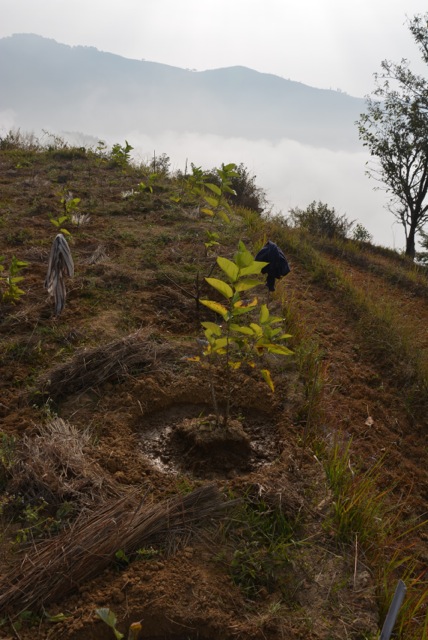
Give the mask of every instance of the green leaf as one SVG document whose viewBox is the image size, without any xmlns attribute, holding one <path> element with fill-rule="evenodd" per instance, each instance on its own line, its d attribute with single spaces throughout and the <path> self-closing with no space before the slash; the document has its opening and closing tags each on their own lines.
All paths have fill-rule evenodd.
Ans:
<svg viewBox="0 0 428 640">
<path fill-rule="evenodd" d="M 245 291 L 255 287 L 261 284 L 259 280 L 254 280 L 248 279 L 237 283 L 235 286 L 235 291 L 240 292 Z"/>
<path fill-rule="evenodd" d="M 214 342 L 212 346 L 213 350 L 217 351 L 218 350 L 223 350 L 227 345 L 229 341 L 227 337 L 220 337 L 222 338 L 217 338 Z"/>
<path fill-rule="evenodd" d="M 24 295 L 25 293 L 24 291 L 15 285 L 12 285 L 13 295 L 16 296 Z"/>
<path fill-rule="evenodd" d="M 246 267 L 241 268 L 240 271 L 240 276 L 243 276 L 260 274 L 262 270 L 268 263 L 265 262 L 253 261 L 253 263 Z"/>
<path fill-rule="evenodd" d="M 266 304 L 262 304 L 264 305 L 261 305 L 260 314 L 260 322 L 261 324 L 265 324 L 269 319 L 269 312 L 268 308 Z"/>
<path fill-rule="evenodd" d="M 55 623 L 57 622 L 61 622 L 65 620 L 69 617 L 62 613 L 54 614 L 56 615 L 51 615 L 46 612 L 45 611 L 45 615 L 48 621 L 51 622 Z"/>
<path fill-rule="evenodd" d="M 200 323 L 206 329 L 211 332 L 211 334 L 219 336 L 221 336 L 222 330 L 221 332 L 221 327 L 215 323 L 206 321 Z"/>
<path fill-rule="evenodd" d="M 232 195 L 236 196 L 237 194 L 237 192 L 233 189 L 227 185 L 225 185 L 227 184 L 223 185 L 223 191 Z"/>
<path fill-rule="evenodd" d="M 227 172 L 228 173 L 232 171 L 236 168 L 236 163 L 230 163 L 226 165 L 223 165 L 223 171 Z M 238 175 L 237 173 L 236 175 Z"/>
<path fill-rule="evenodd" d="M 220 315 L 225 319 L 226 319 L 228 312 L 228 310 L 221 304 L 217 302 L 208 300 L 199 300 L 202 304 Z"/>
<path fill-rule="evenodd" d="M 204 196 L 204 199 L 211 207 L 216 208 L 217 208 L 219 204 L 219 200 L 210 196 Z"/>
<path fill-rule="evenodd" d="M 217 215 L 227 224 L 230 224 L 230 219 L 224 210 L 221 209 L 217 211 Z"/>
<path fill-rule="evenodd" d="M 263 378 L 268 385 L 272 392 L 274 392 L 275 391 L 273 382 L 269 370 L 265 369 L 262 369 L 261 372 Z"/>
<path fill-rule="evenodd" d="M 237 265 L 229 259 L 222 257 L 218 257 L 217 262 L 218 266 L 222 269 L 233 283 L 238 279 L 239 273 L 239 269 Z"/>
<path fill-rule="evenodd" d="M 281 345 L 270 343 L 266 344 L 259 345 L 265 348 L 266 348 L 269 353 L 272 353 L 282 355 L 292 355 L 294 351 L 292 351 L 286 347 Z"/>
<path fill-rule="evenodd" d="M 250 266 L 254 262 L 254 258 L 250 252 L 246 249 L 244 244 L 241 241 L 238 252 L 234 256 L 236 263 L 241 269 Z"/>
<path fill-rule="evenodd" d="M 248 326 L 243 325 L 231 324 L 230 327 L 231 330 L 250 336 L 254 336 L 254 332 L 252 328 Z"/>
<path fill-rule="evenodd" d="M 216 278 L 205 278 L 206 282 L 209 284 L 225 297 L 228 299 L 232 298 L 233 294 L 233 291 L 229 284 L 223 281 Z"/>
<path fill-rule="evenodd" d="M 261 327 L 255 323 L 250 323 L 250 327 L 251 327 L 255 335 L 258 336 L 258 337 L 263 335 L 263 332 Z"/>
<path fill-rule="evenodd" d="M 96 614 L 110 627 L 111 627 L 114 633 L 117 640 L 121 640 L 125 636 L 116 629 L 117 619 L 115 614 L 108 608 L 101 608 L 96 610 Z"/>
<path fill-rule="evenodd" d="M 222 192 L 220 188 L 216 185 L 212 183 L 205 183 L 205 186 L 217 195 L 220 196 L 222 195 Z"/>
</svg>

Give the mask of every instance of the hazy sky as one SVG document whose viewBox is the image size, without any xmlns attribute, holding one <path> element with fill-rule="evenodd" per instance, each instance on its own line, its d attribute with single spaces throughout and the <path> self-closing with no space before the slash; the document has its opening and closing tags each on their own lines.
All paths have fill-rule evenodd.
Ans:
<svg viewBox="0 0 428 640">
<path fill-rule="evenodd" d="M 340 89 L 352 95 L 362 97 L 373 90 L 373 75 L 384 58 L 399 61 L 403 56 L 413 61 L 412 68 L 418 70 L 418 51 L 406 26 L 406 18 L 428 10 L 426 0 L 271 0 L 94 0 L 0 0 L 0 37 L 21 33 L 35 33 L 71 45 L 86 45 L 127 57 L 165 63 L 180 67 L 201 70 L 236 65 L 242 65 L 322 88 Z"/>
</svg>

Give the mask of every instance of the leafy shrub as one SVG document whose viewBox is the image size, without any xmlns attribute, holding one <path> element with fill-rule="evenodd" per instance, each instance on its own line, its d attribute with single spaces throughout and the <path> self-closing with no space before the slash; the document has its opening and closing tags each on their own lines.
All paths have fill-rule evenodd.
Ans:
<svg viewBox="0 0 428 640">
<path fill-rule="evenodd" d="M 266 193 L 264 190 L 256 185 L 256 175 L 251 175 L 247 167 L 242 163 L 234 167 L 234 175 L 231 177 L 229 185 L 234 193 L 229 193 L 227 197 L 231 204 L 243 207 L 261 213 L 265 210 L 268 204 Z M 208 172 L 204 173 L 208 180 L 220 187 L 220 177 L 216 168 Z"/>
<path fill-rule="evenodd" d="M 242 162 L 235 170 L 237 174 L 232 180 L 231 183 L 232 189 L 236 192 L 236 196 L 232 200 L 234 204 L 262 213 L 266 208 L 268 204 L 266 193 L 264 190 L 256 185 L 256 175 L 251 175 L 247 167 Z"/>
<path fill-rule="evenodd" d="M 349 222 L 345 215 L 339 216 L 336 212 L 334 208 L 330 208 L 327 204 L 320 202 L 313 201 L 305 210 L 297 208 L 290 209 L 290 219 L 294 227 L 300 228 L 304 229 L 313 235 L 319 235 L 331 238 L 347 238 L 354 222 Z"/>
<path fill-rule="evenodd" d="M 353 240 L 357 241 L 358 242 L 364 242 L 368 243 L 372 242 L 373 237 L 372 236 L 366 228 L 360 223 L 358 223 L 353 230 L 352 235 Z"/>
<path fill-rule="evenodd" d="M 425 231 L 421 230 L 420 233 L 420 244 L 423 251 L 417 252 L 416 257 L 417 262 L 425 266 L 428 266 L 428 235 Z"/>
</svg>

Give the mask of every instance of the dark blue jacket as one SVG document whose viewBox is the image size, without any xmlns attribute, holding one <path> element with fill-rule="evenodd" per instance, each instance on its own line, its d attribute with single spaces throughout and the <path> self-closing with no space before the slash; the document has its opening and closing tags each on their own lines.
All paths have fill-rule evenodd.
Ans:
<svg viewBox="0 0 428 640">
<path fill-rule="evenodd" d="M 275 290 L 275 280 L 287 275 L 290 271 L 289 265 L 282 250 L 272 241 L 268 241 L 255 257 L 255 261 L 266 262 L 270 263 L 262 269 L 262 273 L 267 274 L 266 284 L 270 292 Z"/>
</svg>

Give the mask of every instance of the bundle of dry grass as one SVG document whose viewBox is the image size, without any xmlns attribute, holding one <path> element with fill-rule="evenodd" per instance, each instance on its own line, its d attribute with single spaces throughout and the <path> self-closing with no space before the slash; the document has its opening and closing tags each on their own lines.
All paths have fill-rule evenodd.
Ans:
<svg viewBox="0 0 428 640">
<path fill-rule="evenodd" d="M 101 345 L 91 349 L 82 349 L 76 352 L 71 361 L 59 365 L 44 374 L 38 381 L 38 392 L 44 397 L 48 396 L 55 400 L 66 395 L 96 387 L 112 379 L 119 379 L 127 375 L 133 369 L 144 370 L 153 369 L 157 364 L 173 354 L 173 349 L 170 345 L 157 343 L 147 335 L 139 331 L 128 336 L 116 340 L 105 345 Z"/>
<path fill-rule="evenodd" d="M 157 505 L 140 504 L 136 495 L 123 497 L 100 508 L 90 516 L 83 515 L 67 530 L 48 542 L 35 545 L 22 561 L 0 580 L 0 611 L 18 615 L 23 610 L 38 610 L 62 599 L 85 582 L 97 576 L 114 561 L 115 554 L 119 548 L 127 554 L 132 554 L 153 539 L 173 534 L 189 532 L 196 523 L 219 514 L 229 504 L 222 501 L 220 494 L 214 485 L 206 485 L 184 496 L 177 496 Z"/>
<path fill-rule="evenodd" d="M 106 476 L 101 467 L 90 459 L 86 452 L 91 444 L 91 435 L 89 430 L 80 431 L 74 426 L 60 418 L 55 417 L 39 428 L 36 435 L 24 437 L 9 472 L 10 478 L 7 486 L 9 493 L 22 495 L 25 499 L 42 499 L 53 508 L 57 508 L 65 502 L 71 502 L 77 510 L 106 498 L 116 498 L 120 495 L 115 484 Z"/>
<path fill-rule="evenodd" d="M 59 233 L 55 238 L 52 246 L 49 258 L 47 275 L 44 283 L 49 295 L 54 298 L 54 309 L 56 315 L 60 315 L 65 305 L 66 296 L 66 292 L 64 280 L 65 275 L 72 277 L 74 274 L 74 265 L 69 246 L 63 234 Z"/>
</svg>

